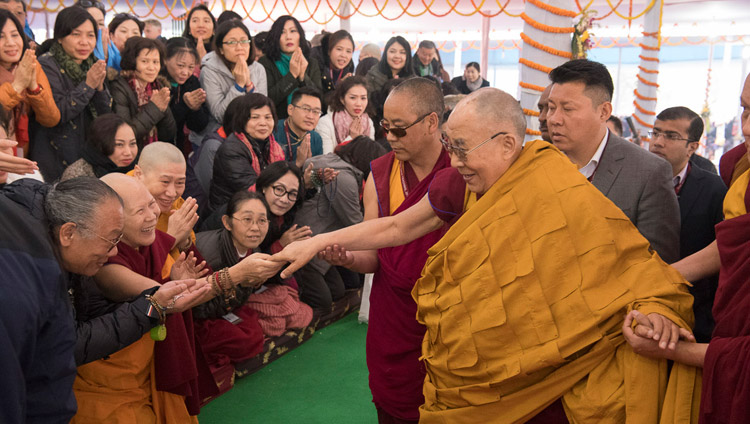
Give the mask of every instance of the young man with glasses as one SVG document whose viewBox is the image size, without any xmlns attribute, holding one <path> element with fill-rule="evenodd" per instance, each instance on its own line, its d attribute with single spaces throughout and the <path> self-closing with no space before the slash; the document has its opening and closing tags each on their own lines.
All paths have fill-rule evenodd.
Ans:
<svg viewBox="0 0 750 424">
<path fill-rule="evenodd" d="M 670 168 L 668 163 L 609 131 L 606 123 L 612 111 L 611 101 L 614 88 L 611 76 L 605 66 L 599 63 L 583 59 L 570 61 L 554 69 L 550 74 L 552 85 L 548 102 L 547 126 L 553 144 L 566 154 L 584 176 L 627 215 L 633 223 L 665 261 L 674 263 L 679 257 L 679 208 L 672 184 Z"/>
<path fill-rule="evenodd" d="M 278 121 L 274 131 L 274 137 L 277 143 L 282 147 L 287 161 L 295 163 L 301 170 L 306 159 L 323 154 L 323 144 L 321 136 L 315 130 L 322 113 L 322 101 L 320 91 L 311 87 L 301 87 L 291 94 L 291 102 L 287 107 L 288 118 Z"/>
<path fill-rule="evenodd" d="M 614 422 L 651 422 L 674 421 L 668 411 L 697 412 L 696 384 L 701 377 L 694 368 L 681 365 L 672 368 L 674 396 L 664 396 L 669 378 L 666 359 L 654 360 L 638 357 L 622 341 L 624 314 L 630 309 L 642 312 L 635 331 L 659 341 L 661 350 L 674 349 L 679 338 L 695 341 L 687 330 L 692 299 L 681 276 L 661 260 L 620 210 L 578 172 L 561 152 L 541 139 L 523 144 L 527 122 L 516 99 L 497 89 L 483 87 L 460 101 L 445 124 L 445 141 L 453 168 L 438 172 L 427 194 L 403 214 L 374 220 L 291 244 L 271 259 L 292 262 L 280 275 L 287 275 L 319 252 L 339 247 L 356 250 L 398 245 L 450 224 L 442 238 L 428 249 L 425 266 L 411 293 L 417 304 L 417 318 L 426 328 L 420 355 L 427 374 L 424 383 L 425 404 L 420 409 L 420 423 L 497 422 L 557 423 L 601 421 L 603 416 Z"/>
<path fill-rule="evenodd" d="M 723 204 L 727 189 L 719 176 L 694 165 L 690 159 L 698 147 L 704 128 L 703 120 L 698 114 L 685 107 L 672 107 L 662 111 L 657 115 L 653 131 L 649 133 L 650 139 L 649 150 L 656 155 L 665 159 L 671 164 L 672 169 L 674 190 L 678 197 L 681 218 L 680 247 L 680 260 L 712 244 L 716 238 L 715 225 L 723 221 Z M 705 343 L 710 340 L 714 325 L 712 310 L 715 295 L 718 285 L 718 274 L 694 282 L 690 290 L 695 299 L 693 306 L 695 318 L 694 333 L 698 342 Z"/>
</svg>

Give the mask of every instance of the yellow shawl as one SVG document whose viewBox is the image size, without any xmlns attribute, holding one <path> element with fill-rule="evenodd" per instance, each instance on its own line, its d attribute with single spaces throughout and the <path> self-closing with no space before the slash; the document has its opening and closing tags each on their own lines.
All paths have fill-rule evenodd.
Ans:
<svg viewBox="0 0 750 424">
<path fill-rule="evenodd" d="M 517 161 L 476 203 L 470 202 L 465 213 L 430 251 L 428 260 L 412 294 L 418 305 L 417 319 L 428 328 L 423 343 L 423 357 L 427 372 L 424 389 L 426 401 L 420 411 L 422 423 L 523 423 L 562 396 L 566 413 L 571 423 L 672 423 L 697 421 L 701 374 L 694 368 L 675 364 L 669 379 L 665 360 L 653 360 L 634 354 L 620 334 L 624 315 L 633 308 L 645 314 L 659 312 L 687 329 L 692 321 L 692 298 L 682 277 L 660 259 L 624 214 L 583 177 L 560 151 L 544 141 L 528 142 Z"/>
</svg>

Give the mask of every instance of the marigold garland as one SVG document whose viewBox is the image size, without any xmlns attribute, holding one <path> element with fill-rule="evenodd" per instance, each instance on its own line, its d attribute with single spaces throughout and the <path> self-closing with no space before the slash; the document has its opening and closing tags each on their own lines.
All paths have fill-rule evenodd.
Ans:
<svg viewBox="0 0 750 424">
<path fill-rule="evenodd" d="M 632 21 L 641 17 L 654 7 L 656 0 L 652 0 L 651 2 L 642 12 L 635 16 L 629 15 L 631 16 L 625 16 L 616 10 L 617 8 L 613 6 L 610 0 L 606 0 L 608 5 L 616 15 L 625 20 Z M 630 9 L 629 13 L 632 14 L 632 0 L 630 4 Z"/>
<path fill-rule="evenodd" d="M 559 27 L 549 26 L 538 22 L 528 16 L 524 12 L 520 16 L 526 23 L 535 28 L 545 32 L 552 33 L 574 33 L 574 27 Z"/>
<path fill-rule="evenodd" d="M 647 128 L 653 128 L 653 124 L 649 124 L 640 119 L 636 114 L 633 114 L 632 117 L 641 125 Z"/>
<path fill-rule="evenodd" d="M 520 83 L 519 81 L 519 86 L 523 88 L 532 90 L 540 92 L 540 93 L 544 91 L 546 87 L 541 86 L 521 81 Z"/>
<path fill-rule="evenodd" d="M 540 131 L 536 130 L 534 130 L 527 128 L 526 130 L 526 134 L 529 135 L 540 136 L 542 135 Z"/>
<path fill-rule="evenodd" d="M 657 70 L 653 70 L 645 68 L 644 67 L 639 65 L 638 68 L 640 70 L 645 73 L 653 74 L 657 74 L 660 72 Z"/>
<path fill-rule="evenodd" d="M 646 97 L 639 93 L 637 89 L 634 90 L 634 95 L 638 98 L 644 101 L 656 101 L 659 100 L 655 97 Z"/>
<path fill-rule="evenodd" d="M 520 36 L 523 41 L 533 47 L 544 52 L 558 56 L 568 59 L 572 59 L 572 53 L 556 49 L 553 48 L 540 43 L 532 39 L 521 31 Z"/>
<path fill-rule="evenodd" d="M 659 51 L 660 49 L 661 48 L 657 47 L 648 46 L 642 43 L 637 44 L 642 48 L 646 50 L 655 51 Z"/>
<path fill-rule="evenodd" d="M 573 11 L 552 6 L 548 4 L 542 2 L 538 0 L 526 0 L 526 2 L 530 3 L 538 8 L 545 10 L 553 14 L 573 18 L 579 14 Z"/>
<path fill-rule="evenodd" d="M 646 61 L 650 61 L 659 62 L 659 59 L 655 57 L 651 57 L 640 55 L 639 54 L 639 58 Z"/>
<path fill-rule="evenodd" d="M 538 117 L 540 114 L 540 112 L 539 111 L 531 110 L 533 109 L 522 108 L 524 114 L 526 115 Z"/>
<path fill-rule="evenodd" d="M 535 69 L 548 74 L 553 70 L 553 68 L 542 65 L 524 58 L 519 58 L 519 63 L 520 63 L 530 68 Z"/>
<path fill-rule="evenodd" d="M 642 35 L 646 37 L 658 38 L 659 33 L 657 32 L 642 32 Z"/>
<path fill-rule="evenodd" d="M 637 79 L 646 85 L 648 85 L 654 87 L 659 87 L 659 84 L 649 81 L 645 79 L 639 75 L 636 75 Z"/>
<path fill-rule="evenodd" d="M 646 115 L 653 116 L 657 115 L 656 114 L 655 112 L 645 109 L 639 105 L 637 101 L 634 101 L 634 105 L 637 110 Z"/>
</svg>

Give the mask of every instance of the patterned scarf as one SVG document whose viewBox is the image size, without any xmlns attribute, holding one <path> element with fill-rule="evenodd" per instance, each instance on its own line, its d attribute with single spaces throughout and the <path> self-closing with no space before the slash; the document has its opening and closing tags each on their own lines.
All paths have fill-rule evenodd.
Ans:
<svg viewBox="0 0 750 424">
<path fill-rule="evenodd" d="M 59 42 L 53 42 L 50 51 L 54 59 L 59 66 L 62 73 L 63 73 L 77 86 L 86 79 L 87 73 L 96 61 L 96 59 L 93 54 L 79 64 L 67 53 L 65 51 Z M 92 102 L 89 102 L 88 109 L 92 116 L 92 118 L 96 118 L 98 114 Z"/>
<path fill-rule="evenodd" d="M 346 140 L 349 135 L 349 130 L 352 124 L 353 118 L 346 110 L 341 110 L 343 111 L 334 112 L 332 119 L 335 129 L 337 145 Z M 369 135 L 370 128 L 370 120 L 365 112 L 361 116 L 360 114 L 362 125 L 362 135 Z"/>
<path fill-rule="evenodd" d="M 156 81 L 143 85 L 134 75 L 126 78 L 128 83 L 132 90 L 136 93 L 138 108 L 139 111 L 147 104 L 149 103 L 153 92 L 159 90 L 160 86 Z M 158 136 L 156 127 L 154 125 L 144 141 L 144 146 L 157 141 L 158 141 Z"/>
<path fill-rule="evenodd" d="M 285 160 L 285 155 L 282 148 L 276 142 L 272 135 L 267 139 L 262 141 L 252 138 L 248 139 L 243 133 L 235 132 L 235 136 L 242 141 L 251 153 L 252 161 L 251 165 L 257 176 L 260 175 L 262 168 L 271 163 Z M 254 191 L 254 184 L 249 190 Z M 263 146 L 259 145 L 263 142 Z"/>
</svg>

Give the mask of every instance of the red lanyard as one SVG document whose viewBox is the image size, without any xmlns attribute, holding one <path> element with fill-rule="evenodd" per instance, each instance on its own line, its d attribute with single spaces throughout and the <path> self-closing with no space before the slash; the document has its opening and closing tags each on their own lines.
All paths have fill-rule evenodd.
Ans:
<svg viewBox="0 0 750 424">
<path fill-rule="evenodd" d="M 286 142 L 289 154 L 290 159 L 296 156 L 292 150 L 292 146 L 290 139 L 290 132 L 288 124 L 288 120 L 284 120 L 284 129 L 286 138 Z M 301 142 L 303 138 L 297 138 L 295 144 L 294 142 L 294 146 L 298 146 Z"/>
<path fill-rule="evenodd" d="M 341 69 L 339 72 L 338 79 L 334 80 L 333 77 L 333 72 L 331 68 L 329 68 L 329 72 L 331 80 L 334 85 L 340 80 L 344 69 Z"/>
<path fill-rule="evenodd" d="M 405 172 L 404 162 L 400 162 L 400 175 L 401 179 L 402 187 L 405 197 L 409 197 L 409 188 L 405 173 L 406 171 Z"/>
</svg>

